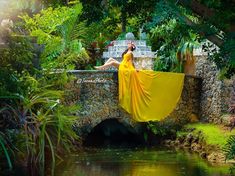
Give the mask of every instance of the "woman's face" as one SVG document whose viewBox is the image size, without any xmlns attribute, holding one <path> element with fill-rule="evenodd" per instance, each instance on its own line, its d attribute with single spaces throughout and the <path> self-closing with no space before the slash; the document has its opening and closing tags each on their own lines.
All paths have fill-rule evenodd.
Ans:
<svg viewBox="0 0 235 176">
<path fill-rule="evenodd" d="M 128 43 L 128 49 L 132 49 L 132 43 Z"/>
</svg>

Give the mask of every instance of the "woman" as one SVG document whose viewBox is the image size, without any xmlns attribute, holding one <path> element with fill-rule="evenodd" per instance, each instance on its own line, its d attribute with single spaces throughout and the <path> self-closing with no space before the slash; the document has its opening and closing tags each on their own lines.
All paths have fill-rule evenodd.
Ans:
<svg viewBox="0 0 235 176">
<path fill-rule="evenodd" d="M 120 62 L 112 58 L 109 58 L 105 63 L 104 65 L 100 66 L 95 66 L 94 68 L 98 69 L 99 70 L 103 70 L 111 66 L 113 66 L 117 68 L 118 70 L 120 63 Z M 123 59 L 123 56 L 127 53 L 131 53 L 132 55 L 132 57 L 130 61 L 134 67 L 133 60 L 133 55 L 132 50 L 133 52 L 136 48 L 135 45 L 131 42 L 128 43 L 128 48 L 123 52 L 122 57 Z"/>
<path fill-rule="evenodd" d="M 136 121 L 142 122 L 151 121 L 158 121 L 166 117 L 173 111 L 176 106 L 179 99 L 180 99 L 183 86 L 184 78 L 184 73 L 179 73 L 163 72 L 148 70 L 136 70 L 133 63 L 133 55 L 132 51 L 136 48 L 134 44 L 130 42 L 127 49 L 122 55 L 123 59 L 120 64 L 117 60 L 112 58 L 108 59 L 107 62 L 103 65 L 95 68 L 100 70 L 105 69 L 111 66 L 118 68 L 119 95 L 119 106 L 123 108 L 127 112 L 132 115 L 132 118 Z"/>
</svg>

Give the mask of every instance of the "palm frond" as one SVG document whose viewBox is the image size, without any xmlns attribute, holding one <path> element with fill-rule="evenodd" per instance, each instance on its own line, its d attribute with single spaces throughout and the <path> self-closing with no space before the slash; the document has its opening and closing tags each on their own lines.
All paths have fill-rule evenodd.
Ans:
<svg viewBox="0 0 235 176">
<path fill-rule="evenodd" d="M 82 41 L 87 38 L 87 34 L 88 34 L 87 30 L 86 21 L 82 21 L 84 22 L 81 22 L 77 24 L 75 24 L 73 30 L 71 32 L 70 36 L 70 40 L 76 40 L 78 39 Z"/>
</svg>

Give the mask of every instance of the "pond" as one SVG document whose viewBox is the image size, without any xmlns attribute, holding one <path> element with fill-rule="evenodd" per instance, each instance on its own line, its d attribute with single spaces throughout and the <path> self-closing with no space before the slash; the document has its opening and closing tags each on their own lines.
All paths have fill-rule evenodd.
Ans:
<svg viewBox="0 0 235 176">
<path fill-rule="evenodd" d="M 183 151 L 179 151 L 168 149 L 149 147 L 147 148 L 87 148 L 82 151 L 77 153 L 73 155 L 68 156 L 64 161 L 56 165 L 55 172 L 55 176 L 224 176 L 229 175 L 229 166 L 213 166 L 209 165 L 206 161 L 201 159 L 197 154 L 191 154 L 187 152 Z"/>
</svg>

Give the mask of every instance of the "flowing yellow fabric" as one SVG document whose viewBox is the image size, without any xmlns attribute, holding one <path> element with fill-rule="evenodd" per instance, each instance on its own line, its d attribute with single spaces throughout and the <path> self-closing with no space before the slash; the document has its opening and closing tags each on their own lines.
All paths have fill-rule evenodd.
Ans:
<svg viewBox="0 0 235 176">
<path fill-rule="evenodd" d="M 157 121 L 161 120 L 169 115 L 173 111 L 177 104 L 180 98 L 183 87 L 185 73 L 164 72 L 148 70 L 141 70 L 137 71 L 132 63 L 133 53 L 126 53 L 123 58 L 122 62 L 120 63 L 118 72 L 119 92 L 119 106 L 129 113 L 135 121 L 141 122 L 152 121 Z"/>
</svg>

